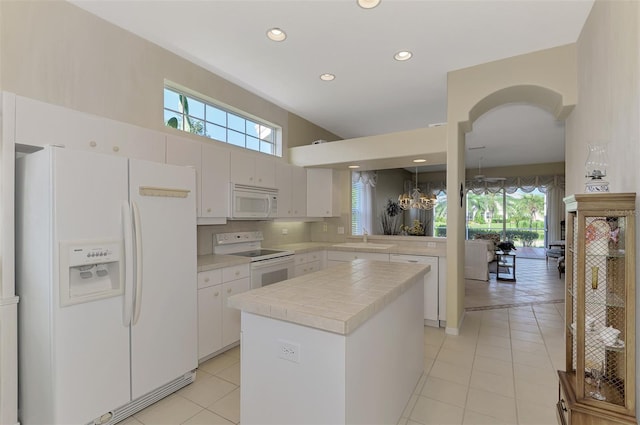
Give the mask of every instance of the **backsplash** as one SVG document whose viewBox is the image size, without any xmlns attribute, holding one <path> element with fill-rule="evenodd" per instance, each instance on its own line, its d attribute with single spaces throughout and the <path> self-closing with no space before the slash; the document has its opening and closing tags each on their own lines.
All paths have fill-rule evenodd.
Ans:
<svg viewBox="0 0 640 425">
<path fill-rule="evenodd" d="M 349 221 L 350 217 L 346 214 L 340 217 L 327 218 L 318 222 L 284 222 L 239 220 L 235 221 L 229 221 L 224 225 L 200 225 L 197 229 L 198 255 L 208 255 L 213 253 L 213 242 L 215 234 L 222 233 L 252 231 L 262 231 L 264 236 L 263 247 L 271 247 L 284 244 L 307 242 L 329 242 L 340 243 L 345 242 L 350 233 Z M 337 233 L 340 227 L 344 227 L 344 234 Z M 287 235 L 283 234 L 283 229 L 286 229 Z"/>
<path fill-rule="evenodd" d="M 252 231 L 262 231 L 264 238 L 262 245 L 266 247 L 274 246 L 284 244 L 306 242 L 311 241 L 311 224 L 316 224 L 318 223 L 295 222 L 246 221 L 229 221 L 224 225 L 218 225 L 198 226 L 197 236 L 198 242 L 198 255 L 207 255 L 213 253 L 213 242 L 215 234 L 222 233 Z M 286 229 L 287 234 L 282 234 L 284 229 Z"/>
</svg>

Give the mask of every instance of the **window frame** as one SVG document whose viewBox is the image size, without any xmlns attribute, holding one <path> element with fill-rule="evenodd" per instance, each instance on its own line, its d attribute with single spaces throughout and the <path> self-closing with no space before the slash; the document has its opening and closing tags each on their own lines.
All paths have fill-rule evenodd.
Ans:
<svg viewBox="0 0 640 425">
<path fill-rule="evenodd" d="M 282 128 L 265 120 L 233 108 L 186 89 L 165 82 L 163 89 L 163 121 L 165 126 L 230 145 L 251 151 L 277 157 L 282 157 Z M 188 103 L 186 113 L 180 99 L 175 109 L 167 104 L 167 91 L 181 99 L 180 96 L 197 103 L 192 104 L 203 107 L 198 107 L 198 113 L 193 113 Z M 185 129 L 186 125 L 194 126 L 195 125 L 202 126 L 200 131 L 192 131 Z M 176 117 L 176 126 L 171 126 L 168 121 Z M 221 111 L 224 115 L 224 125 L 222 125 L 219 114 Z M 230 118 L 238 123 L 230 127 Z M 219 116 L 208 118 L 208 112 Z M 220 130 L 224 131 L 224 137 L 220 137 Z M 248 129 L 251 125 L 254 130 Z"/>
</svg>

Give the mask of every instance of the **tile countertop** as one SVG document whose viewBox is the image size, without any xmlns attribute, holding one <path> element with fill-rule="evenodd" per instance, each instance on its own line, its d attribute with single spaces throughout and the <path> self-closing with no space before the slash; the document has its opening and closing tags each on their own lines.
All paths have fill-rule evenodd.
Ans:
<svg viewBox="0 0 640 425">
<path fill-rule="evenodd" d="M 200 272 L 221 268 L 233 266 L 241 264 L 250 264 L 250 259 L 246 257 L 235 256 L 231 255 L 217 255 L 213 254 L 211 255 L 204 255 L 198 256 L 197 261 L 197 271 Z"/>
<path fill-rule="evenodd" d="M 379 249 L 381 248 L 352 247 L 340 246 L 342 243 L 330 242 L 306 242 L 304 243 L 299 243 L 271 246 L 267 248 L 290 250 L 298 254 L 319 250 L 329 250 L 353 252 L 353 251 L 411 255 L 434 256 L 442 257 L 446 256 L 446 248 L 430 248 L 418 246 L 414 246 L 393 244 L 389 248 Z"/>
<path fill-rule="evenodd" d="M 375 248 L 356 248 L 339 246 L 341 243 L 329 242 L 304 242 L 300 243 L 296 243 L 272 246 L 266 247 L 272 249 L 279 249 L 293 251 L 296 255 L 319 250 L 325 250 L 371 252 L 411 255 L 436 256 L 443 257 L 446 255 L 445 249 L 431 248 L 416 246 L 406 246 L 393 244 L 391 247 L 383 249 Z M 233 266 L 251 262 L 248 258 L 230 255 L 222 255 L 211 254 L 198 256 L 197 260 L 198 272 Z"/>
<path fill-rule="evenodd" d="M 415 282 L 415 278 L 423 275 L 430 270 L 430 266 L 418 264 L 394 263 L 364 260 L 356 260 L 351 262 L 232 296 L 228 301 L 229 306 L 247 312 L 344 335 L 351 333 L 360 325 L 403 293 Z"/>
<path fill-rule="evenodd" d="M 270 249 L 278 249 L 292 251 L 296 254 L 301 254 L 314 251 L 321 250 L 329 249 L 336 242 L 303 242 L 299 243 L 295 243 L 279 245 L 271 246 L 267 247 Z"/>
</svg>

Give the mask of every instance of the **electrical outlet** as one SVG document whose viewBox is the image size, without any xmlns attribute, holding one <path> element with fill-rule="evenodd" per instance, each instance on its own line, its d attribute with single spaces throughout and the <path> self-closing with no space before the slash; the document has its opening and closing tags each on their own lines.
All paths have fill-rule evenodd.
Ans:
<svg viewBox="0 0 640 425">
<path fill-rule="evenodd" d="M 326 222 L 325 223 L 324 222 L 322 226 L 322 230 L 325 234 L 327 232 L 328 228 L 328 226 Z"/>
<path fill-rule="evenodd" d="M 288 229 L 286 228 L 282 228 L 281 233 L 283 235 L 288 235 Z"/>
<path fill-rule="evenodd" d="M 299 363 L 300 361 L 300 344 L 284 340 L 278 339 L 277 343 L 278 351 L 278 357 L 292 362 Z"/>
<path fill-rule="evenodd" d="M 434 242 L 427 242 L 427 248 L 436 248 L 436 243 Z"/>
<path fill-rule="evenodd" d="M 339 226 L 337 229 L 337 233 L 340 234 L 344 234 L 345 232 L 345 228 L 343 226 Z"/>
</svg>

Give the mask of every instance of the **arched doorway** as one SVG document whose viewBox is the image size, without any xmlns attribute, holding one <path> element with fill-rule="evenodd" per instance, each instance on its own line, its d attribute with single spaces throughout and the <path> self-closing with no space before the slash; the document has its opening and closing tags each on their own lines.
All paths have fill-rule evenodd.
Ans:
<svg viewBox="0 0 640 425">
<path fill-rule="evenodd" d="M 448 80 L 447 171 L 447 183 L 448 193 L 457 195 L 457 202 L 449 201 L 447 209 L 447 324 L 446 333 L 458 335 L 464 316 L 464 244 L 466 211 L 465 204 L 465 136 L 472 128 L 473 122 L 481 115 L 499 105 L 517 102 L 527 102 L 538 106 L 552 113 L 556 119 L 565 119 L 573 109 L 577 96 L 575 44 L 515 57 L 449 73 Z"/>
</svg>

